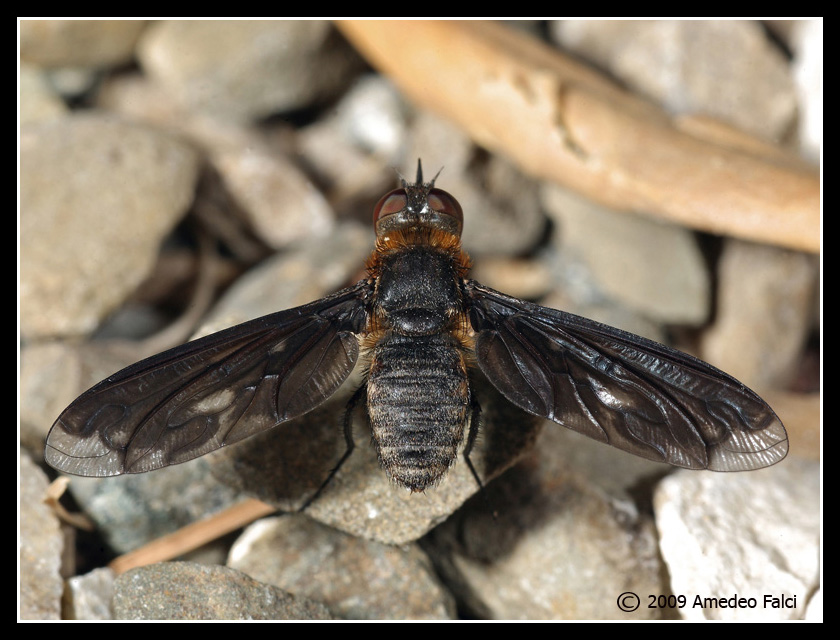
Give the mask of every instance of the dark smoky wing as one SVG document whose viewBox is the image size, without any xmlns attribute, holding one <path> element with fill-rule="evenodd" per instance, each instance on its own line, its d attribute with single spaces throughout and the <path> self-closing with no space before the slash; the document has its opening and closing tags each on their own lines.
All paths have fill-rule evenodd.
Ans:
<svg viewBox="0 0 840 640">
<path fill-rule="evenodd" d="M 183 462 L 238 441 L 312 410 L 332 395 L 349 375 L 357 360 L 359 350 L 356 335 L 365 325 L 365 282 L 311 304 L 269 315 L 194 341 L 129 366 L 80 395 L 58 418 L 47 437 L 45 459 L 52 467 L 75 475 L 102 476 L 144 472 Z"/>
<path fill-rule="evenodd" d="M 652 341 L 588 319 L 531 304 L 488 289 L 475 282 L 465 283 L 475 333 L 477 364 L 494 386 L 515 405 L 600 441 L 645 458 L 687 468 L 726 471 L 748 470 L 766 467 L 782 460 L 788 452 L 787 436 L 780 419 L 760 397 L 738 381 L 701 360 Z"/>
</svg>

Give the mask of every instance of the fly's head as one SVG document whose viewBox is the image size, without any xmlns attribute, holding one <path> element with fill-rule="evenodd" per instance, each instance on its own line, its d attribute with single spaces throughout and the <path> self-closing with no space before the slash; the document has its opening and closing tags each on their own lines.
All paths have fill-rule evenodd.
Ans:
<svg viewBox="0 0 840 640">
<path fill-rule="evenodd" d="M 463 227 L 463 215 L 461 207 L 457 200 L 450 194 L 434 187 L 436 177 L 429 182 L 423 182 L 422 167 L 419 161 L 416 182 L 410 183 L 403 179 L 402 187 L 385 194 L 376 205 L 373 216 L 374 227 L 378 239 L 386 239 L 396 232 L 438 231 L 460 238 Z"/>
</svg>

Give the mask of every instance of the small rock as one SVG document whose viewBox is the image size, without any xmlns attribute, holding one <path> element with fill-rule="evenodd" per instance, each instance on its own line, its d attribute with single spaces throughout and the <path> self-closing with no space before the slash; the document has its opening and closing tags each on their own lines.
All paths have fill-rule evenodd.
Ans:
<svg viewBox="0 0 840 640">
<path fill-rule="evenodd" d="M 85 334 L 94 330 L 102 318 L 122 302 L 151 271 L 163 238 L 170 232 L 191 203 L 198 172 L 198 156 L 184 143 L 157 132 L 93 113 L 25 127 L 21 135 L 21 232 L 21 333 L 25 338 Z"/>
<path fill-rule="evenodd" d="M 116 619 L 127 620 L 326 620 L 332 617 L 323 605 L 285 592 L 270 585 L 261 583 L 238 571 L 224 567 L 181 562 L 150 565 L 129 571 L 116 579 L 113 603 Z"/>
<path fill-rule="evenodd" d="M 790 69 L 782 51 L 767 37 L 760 23 L 746 20 L 690 20 L 594 21 L 570 20 L 553 23 L 554 34 L 563 46 L 600 64 L 629 86 L 647 95 L 677 114 L 699 113 L 714 116 L 765 139 L 779 140 L 786 134 L 796 115 L 796 99 Z"/>
<path fill-rule="evenodd" d="M 634 214 L 615 212 L 585 200 L 560 187 L 548 186 L 543 189 L 543 203 L 558 222 L 561 247 L 584 261 L 604 292 L 614 299 L 647 316 L 665 323 L 699 325 L 708 318 L 710 298 L 710 284 L 705 262 L 692 232 L 682 227 L 642 217 Z"/>
<path fill-rule="evenodd" d="M 796 371 L 803 347 L 812 325 L 819 270 L 815 257 L 804 253 L 727 238 L 718 268 L 718 297 L 715 321 L 704 333 L 701 344 L 701 357 L 753 388 L 782 387 L 790 382 Z"/>
<path fill-rule="evenodd" d="M 264 519 L 250 526 L 231 549 L 229 566 L 245 572 L 259 580 L 324 603 L 338 617 L 346 619 L 448 619 L 454 616 L 454 603 L 450 595 L 441 587 L 427 558 L 415 544 L 397 547 L 362 540 L 323 526 L 302 515 Z"/>
<path fill-rule="evenodd" d="M 655 496 L 656 517 L 661 549 L 670 573 L 672 593 L 686 596 L 687 604 L 679 610 L 684 618 L 690 620 L 708 619 L 765 621 L 803 618 L 811 596 L 819 588 L 820 562 L 820 494 L 819 467 L 817 463 L 790 458 L 774 467 L 746 473 L 678 472 L 662 481 Z M 713 606 L 703 606 L 703 598 L 721 598 L 729 600 L 734 597 L 753 598 L 754 604 Z M 776 606 L 782 597 L 789 598 L 785 607 Z"/>
<path fill-rule="evenodd" d="M 253 121 L 276 113 L 302 108 L 337 93 L 353 79 L 355 70 L 362 68 L 358 56 L 344 41 L 336 38 L 328 21 L 306 20 L 167 20 L 154 23 L 144 35 L 138 47 L 138 56 L 144 71 L 175 95 L 183 106 L 224 120 Z"/>
<path fill-rule="evenodd" d="M 135 45 L 147 22 L 142 20 L 20 20 L 19 27 L 21 60 L 44 67 L 111 67 L 130 62 L 133 58 Z"/>
<path fill-rule="evenodd" d="M 638 459 L 571 433 L 554 423 L 546 423 L 533 453 L 491 485 L 430 536 L 429 552 L 436 557 L 443 573 L 473 614 L 485 618 L 526 620 L 581 619 L 633 620 L 659 618 L 662 612 L 643 606 L 627 613 L 618 607 L 619 595 L 629 591 L 637 594 L 662 593 L 661 568 L 652 516 L 641 512 L 628 493 L 633 484 L 662 474 L 664 466 Z"/>
<path fill-rule="evenodd" d="M 61 98 L 51 89 L 43 73 L 34 66 L 22 64 L 20 68 L 20 121 L 21 125 L 56 119 L 66 114 L 68 110 Z"/>
<path fill-rule="evenodd" d="M 209 463 L 207 457 L 147 473 L 105 478 L 72 477 L 69 489 L 82 509 L 96 524 L 100 534 L 116 553 L 125 553 L 157 538 L 233 505 L 240 499 L 240 495 L 213 479 L 209 472 Z"/>
<path fill-rule="evenodd" d="M 386 162 L 393 161 L 400 157 L 404 145 L 407 132 L 407 114 L 410 109 L 397 89 L 387 78 L 372 74 L 360 78 L 346 93 L 326 122 L 334 122 L 346 138 L 362 149 Z"/>
<path fill-rule="evenodd" d="M 334 225 L 334 214 L 331 207 L 323 195 L 297 167 L 282 155 L 272 151 L 253 137 L 245 137 L 244 142 L 250 138 L 251 144 L 234 145 L 220 145 L 210 150 L 210 159 L 234 200 L 248 219 L 256 234 L 271 248 L 282 249 L 309 237 L 323 238 L 330 233 Z"/>
<path fill-rule="evenodd" d="M 794 74 L 799 100 L 799 132 L 800 148 L 805 156 L 815 163 L 819 162 L 823 136 L 823 19 L 793 21 L 792 45 L 794 50 Z"/>
<path fill-rule="evenodd" d="M 26 620 L 56 620 L 61 618 L 61 598 L 63 590 L 63 582 L 60 571 L 63 542 L 58 520 L 54 513 L 44 502 L 49 481 L 46 476 L 22 450 L 19 457 L 20 471 L 20 501 L 19 576 L 20 580 L 19 607 L 19 618 Z"/>
<path fill-rule="evenodd" d="M 361 219 L 358 214 L 363 213 L 369 219 L 369 208 L 386 192 L 397 186 L 397 174 L 392 170 L 400 167 L 405 148 L 410 108 L 392 83 L 383 77 L 371 74 L 361 78 L 326 116 L 299 130 L 295 143 L 295 147 L 306 166 L 314 172 L 320 184 L 324 185 L 334 207 L 340 212 Z"/>
<path fill-rule="evenodd" d="M 110 620 L 114 618 L 112 606 L 112 600 L 114 588 L 115 574 L 110 568 L 104 567 L 92 571 L 84 575 L 73 577 L 67 580 L 67 592 L 65 596 L 65 618 L 73 620 Z"/>
</svg>

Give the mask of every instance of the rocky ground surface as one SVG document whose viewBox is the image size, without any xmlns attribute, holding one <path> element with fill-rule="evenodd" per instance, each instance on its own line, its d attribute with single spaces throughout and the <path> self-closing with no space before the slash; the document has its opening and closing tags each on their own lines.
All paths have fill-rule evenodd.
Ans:
<svg viewBox="0 0 840 640">
<path fill-rule="evenodd" d="M 821 263 L 819 247 L 710 231 L 706 227 L 607 207 L 594 201 L 587 185 L 552 183 L 459 124 L 472 114 L 434 112 L 408 96 L 449 104 L 432 79 L 413 77 L 409 89 L 369 65 L 356 28 L 319 21 L 24 21 L 20 28 L 20 557 L 20 619 L 705 619 L 754 620 L 821 619 L 820 321 Z M 81 392 L 126 365 L 199 335 L 320 298 L 360 279 L 373 242 L 369 213 L 380 196 L 397 185 L 397 171 L 412 179 L 417 158 L 465 208 L 464 248 L 474 260 L 473 277 L 494 289 L 611 324 L 692 352 L 761 392 L 788 427 L 792 453 L 776 467 L 740 474 L 679 470 L 631 456 L 515 409 L 479 379 L 475 385 L 485 418 L 471 458 L 486 486 L 481 491 L 461 458 L 439 486 L 415 495 L 395 486 L 380 469 L 362 418 L 355 425 L 357 449 L 315 501 L 300 513 L 345 446 L 339 423 L 351 384 L 312 413 L 224 451 L 148 474 L 94 479 L 73 477 L 59 499 L 64 480 L 43 463 L 43 442 L 58 413 Z M 755 157 L 798 158 L 797 179 L 816 176 L 822 135 L 822 22 L 723 21 L 565 22 L 504 24 L 561 57 L 583 61 L 595 74 L 660 109 L 664 119 L 711 118 L 755 140 Z M 255 497 L 277 513 L 236 527 L 186 555 L 122 572 L 111 560 Z M 443 71 L 469 74 L 479 58 L 444 59 L 427 38 L 405 38 L 405 49 Z M 666 191 L 648 189 L 652 210 L 667 211 L 693 176 L 677 176 Z M 622 153 L 643 152 L 659 143 L 624 136 Z M 488 105 L 503 82 L 525 91 L 502 71 L 488 81 Z M 591 169 L 596 161 L 570 135 L 565 146 Z M 495 53 L 515 58 L 521 51 L 501 39 Z"/>
</svg>

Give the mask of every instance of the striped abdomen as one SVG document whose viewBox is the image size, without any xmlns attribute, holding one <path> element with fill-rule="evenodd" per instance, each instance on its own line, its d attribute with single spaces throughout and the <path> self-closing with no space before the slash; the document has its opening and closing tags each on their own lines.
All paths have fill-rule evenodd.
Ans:
<svg viewBox="0 0 840 640">
<path fill-rule="evenodd" d="M 367 402 L 373 437 L 381 464 L 396 482 L 414 491 L 421 491 L 438 482 L 455 460 L 464 432 L 470 398 L 466 367 L 458 340 L 448 333 L 419 336 L 405 336 L 388 332 L 380 339 L 373 349 L 367 388 Z"/>
</svg>

